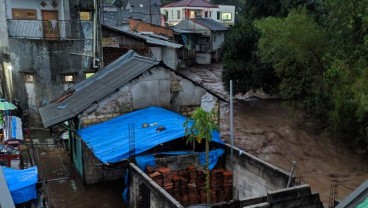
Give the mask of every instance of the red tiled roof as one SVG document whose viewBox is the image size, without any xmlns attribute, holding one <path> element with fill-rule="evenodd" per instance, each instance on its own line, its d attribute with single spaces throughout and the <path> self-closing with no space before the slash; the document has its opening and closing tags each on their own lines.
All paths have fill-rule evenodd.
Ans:
<svg viewBox="0 0 368 208">
<path fill-rule="evenodd" d="M 214 4 L 213 4 L 204 0 L 184 0 L 177 2 L 173 2 L 168 4 L 164 6 L 163 7 L 163 8 L 176 7 L 199 7 L 212 8 L 216 8 L 219 6 Z"/>
</svg>

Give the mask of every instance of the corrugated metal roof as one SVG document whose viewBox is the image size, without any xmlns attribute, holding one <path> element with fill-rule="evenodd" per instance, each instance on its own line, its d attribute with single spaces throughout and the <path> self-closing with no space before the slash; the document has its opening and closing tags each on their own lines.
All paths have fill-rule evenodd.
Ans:
<svg viewBox="0 0 368 208">
<path fill-rule="evenodd" d="M 182 30 L 191 31 L 195 32 L 196 30 L 195 24 L 198 24 L 209 29 L 213 31 L 226 31 L 229 29 L 221 24 L 222 23 L 217 22 L 214 20 L 206 18 L 194 18 L 192 19 L 184 20 L 174 26 L 177 29 Z"/>
<path fill-rule="evenodd" d="M 190 20 L 201 25 L 213 31 L 226 31 L 229 29 L 226 27 L 222 24 L 212 19 L 204 18 L 194 18 Z"/>
<path fill-rule="evenodd" d="M 219 6 L 214 4 L 213 4 L 209 2 L 202 0 L 181 0 L 183 1 L 173 2 L 168 4 L 164 6 L 163 7 L 163 8 L 178 7 L 199 7 L 212 8 L 216 8 Z"/>
<path fill-rule="evenodd" d="M 113 62 L 90 78 L 83 81 L 77 84 L 73 87 L 74 91 L 73 94 L 62 101 L 57 103 L 52 103 L 42 107 L 39 110 L 44 126 L 46 127 L 54 125 L 72 118 L 76 116 L 95 102 L 100 100 L 112 92 L 149 69 L 159 64 L 159 62 L 150 58 L 141 56 L 130 50 L 128 53 Z"/>
<path fill-rule="evenodd" d="M 131 31 L 119 30 L 121 29 L 111 26 L 103 25 L 103 27 L 109 29 L 113 30 L 122 34 L 130 35 L 130 36 L 138 38 L 143 39 L 147 42 L 146 43 L 157 45 L 174 48 L 181 48 L 183 45 L 157 38 L 151 37 L 149 36 L 151 35 L 146 35 Z"/>
</svg>

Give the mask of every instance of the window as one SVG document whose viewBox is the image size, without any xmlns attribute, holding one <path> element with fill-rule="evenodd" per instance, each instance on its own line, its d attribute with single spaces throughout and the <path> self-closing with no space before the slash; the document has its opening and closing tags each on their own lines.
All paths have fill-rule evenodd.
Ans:
<svg viewBox="0 0 368 208">
<path fill-rule="evenodd" d="M 177 19 L 180 19 L 180 10 L 177 10 Z"/>
<path fill-rule="evenodd" d="M 63 81 L 63 83 L 75 83 L 75 75 L 73 74 L 64 74 L 62 75 Z"/>
<path fill-rule="evenodd" d="M 37 10 L 33 9 L 17 9 L 13 8 L 12 11 L 12 18 L 15 19 L 32 20 L 36 20 L 37 18 Z"/>
<path fill-rule="evenodd" d="M 87 72 L 85 73 L 86 79 L 87 79 L 91 77 L 96 73 L 93 72 Z"/>
<path fill-rule="evenodd" d="M 220 12 L 217 12 L 217 20 L 221 19 L 220 18 Z"/>
<path fill-rule="evenodd" d="M 208 16 L 208 11 L 205 11 L 205 18 L 209 17 Z"/>
<path fill-rule="evenodd" d="M 227 12 L 225 12 L 221 14 L 221 20 L 227 21 L 231 21 L 232 17 L 231 19 L 231 13 Z"/>
<path fill-rule="evenodd" d="M 88 21 L 91 20 L 91 12 L 89 11 L 81 11 L 79 12 L 80 18 L 80 20 L 84 21 Z"/>
<path fill-rule="evenodd" d="M 24 73 L 24 79 L 26 83 L 34 83 L 35 81 L 35 74 L 33 73 Z"/>
</svg>

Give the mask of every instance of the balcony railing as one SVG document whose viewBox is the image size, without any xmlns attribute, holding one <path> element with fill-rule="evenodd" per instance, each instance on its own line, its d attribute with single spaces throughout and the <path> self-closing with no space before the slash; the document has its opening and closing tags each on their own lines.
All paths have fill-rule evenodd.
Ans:
<svg viewBox="0 0 368 208">
<path fill-rule="evenodd" d="M 9 19 L 8 22 L 8 29 L 9 37 L 22 38 L 42 39 L 51 40 L 74 39 L 92 39 L 92 21 L 77 21 L 55 20 L 44 21 L 40 20 L 17 20 Z"/>
</svg>

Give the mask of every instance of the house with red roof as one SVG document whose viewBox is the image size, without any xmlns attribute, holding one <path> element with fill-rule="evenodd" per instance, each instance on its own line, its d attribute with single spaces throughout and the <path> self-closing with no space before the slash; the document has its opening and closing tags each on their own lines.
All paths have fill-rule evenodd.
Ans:
<svg viewBox="0 0 368 208">
<path fill-rule="evenodd" d="M 235 6 L 231 5 L 220 5 L 214 4 L 208 1 L 202 0 L 182 0 L 177 2 L 172 2 L 166 5 L 162 6 L 160 10 L 162 15 L 165 17 L 165 21 L 168 25 L 173 26 L 177 24 L 183 20 L 194 18 L 208 18 L 216 21 L 221 23 L 225 26 L 229 26 L 235 24 Z"/>
</svg>

